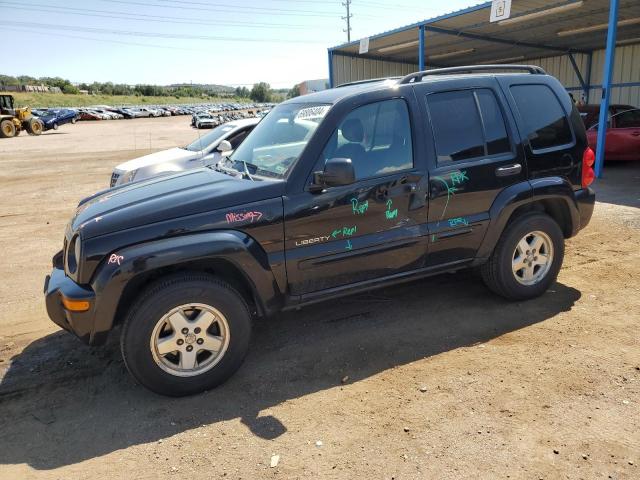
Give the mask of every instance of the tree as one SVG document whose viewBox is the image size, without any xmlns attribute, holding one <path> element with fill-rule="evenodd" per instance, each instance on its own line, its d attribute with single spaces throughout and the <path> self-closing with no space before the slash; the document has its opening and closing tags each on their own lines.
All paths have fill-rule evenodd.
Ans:
<svg viewBox="0 0 640 480">
<path fill-rule="evenodd" d="M 300 96 L 300 90 L 299 85 L 295 85 L 288 91 L 287 96 L 287 98 L 294 98 Z"/>
<path fill-rule="evenodd" d="M 259 82 L 253 86 L 252 91 L 251 89 L 250 97 L 253 101 L 263 103 L 270 102 L 272 97 L 271 89 L 269 84 L 264 82 Z"/>
</svg>

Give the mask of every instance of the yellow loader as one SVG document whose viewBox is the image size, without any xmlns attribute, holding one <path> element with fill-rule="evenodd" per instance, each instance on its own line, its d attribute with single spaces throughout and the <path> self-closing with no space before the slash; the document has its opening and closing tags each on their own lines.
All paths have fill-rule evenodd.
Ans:
<svg viewBox="0 0 640 480">
<path fill-rule="evenodd" d="M 0 96 L 0 137 L 5 138 L 13 137 L 19 135 L 22 130 L 26 130 L 31 135 L 40 135 L 44 129 L 44 123 L 36 117 L 33 116 L 29 107 L 19 108 L 14 108 L 14 100 L 12 95 L 6 95 L 4 94 Z"/>
</svg>

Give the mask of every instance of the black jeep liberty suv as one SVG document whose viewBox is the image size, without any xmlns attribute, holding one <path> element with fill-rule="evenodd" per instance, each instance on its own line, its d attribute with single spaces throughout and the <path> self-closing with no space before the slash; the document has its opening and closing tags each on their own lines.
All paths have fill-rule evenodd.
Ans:
<svg viewBox="0 0 640 480">
<path fill-rule="evenodd" d="M 49 318 L 90 345 L 103 344 L 110 330 L 122 322 L 121 349 L 127 368 L 139 382 L 157 393 L 179 396 L 210 389 L 222 383 L 239 368 L 248 349 L 252 320 L 310 303 L 443 272 L 478 266 L 489 289 L 507 299 L 522 300 L 540 296 L 554 281 L 563 262 L 564 240 L 576 234 L 591 218 L 596 196 L 592 190 L 594 153 L 588 148 L 584 125 L 568 94 L 557 80 L 535 66 L 499 65 L 439 69 L 414 73 L 402 78 L 355 83 L 289 100 L 274 108 L 229 158 L 214 166 L 158 177 L 107 190 L 81 201 L 66 231 L 63 250 L 53 257 L 53 271 L 44 283 Z"/>
</svg>

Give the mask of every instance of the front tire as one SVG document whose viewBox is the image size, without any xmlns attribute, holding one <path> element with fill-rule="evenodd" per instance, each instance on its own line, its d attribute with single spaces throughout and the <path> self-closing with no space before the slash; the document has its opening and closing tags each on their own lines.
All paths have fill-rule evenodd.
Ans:
<svg viewBox="0 0 640 480">
<path fill-rule="evenodd" d="M 484 282 L 490 290 L 510 300 L 525 300 L 541 296 L 556 279 L 563 262 L 564 250 L 564 235 L 558 224 L 548 215 L 540 213 L 531 213 L 517 219 L 507 226 L 501 236 L 490 258 L 480 269 Z"/>
<path fill-rule="evenodd" d="M 230 285 L 208 274 L 184 273 L 164 278 L 153 284 L 142 294 L 129 311 L 121 336 L 121 350 L 126 365 L 131 374 L 144 386 L 159 394 L 173 396 L 189 395 L 213 388 L 223 383 L 240 367 L 247 352 L 251 333 L 251 316 L 246 302 Z"/>
<path fill-rule="evenodd" d="M 16 127 L 11 119 L 5 119 L 0 122 L 0 136 L 4 138 L 10 138 L 15 136 L 17 131 Z"/>
</svg>

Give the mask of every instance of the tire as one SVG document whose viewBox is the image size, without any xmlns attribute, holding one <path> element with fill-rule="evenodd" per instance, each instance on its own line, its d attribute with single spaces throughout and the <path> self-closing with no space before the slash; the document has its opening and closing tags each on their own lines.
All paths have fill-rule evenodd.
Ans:
<svg viewBox="0 0 640 480">
<path fill-rule="evenodd" d="M 41 121 L 35 118 L 30 118 L 27 122 L 26 129 L 30 136 L 31 135 L 37 136 L 42 133 L 44 129 L 43 124 Z"/>
<path fill-rule="evenodd" d="M 77 118 L 73 117 L 75 118 L 72 118 L 71 123 L 74 124 L 77 122 Z"/>
<path fill-rule="evenodd" d="M 58 130 L 59 127 L 57 123 L 54 123 L 52 127 L 53 130 Z"/>
<path fill-rule="evenodd" d="M 15 136 L 17 130 L 12 120 L 10 119 L 5 119 L 0 122 L 0 136 L 3 138 L 10 138 Z"/>
<path fill-rule="evenodd" d="M 223 383 L 241 366 L 248 349 L 251 332 L 251 315 L 246 302 L 231 286 L 211 275 L 198 273 L 181 273 L 159 280 L 144 291 L 129 311 L 121 335 L 121 350 L 124 361 L 129 371 L 138 382 L 156 393 L 171 396 L 183 396 L 198 393 L 215 387 Z M 215 345 L 214 350 L 199 350 L 198 345 Z M 211 324 L 204 320 L 198 324 L 200 318 L 208 319 Z M 203 327 L 198 332 L 197 324 Z"/>
<path fill-rule="evenodd" d="M 556 279 L 563 262 L 564 250 L 564 235 L 559 225 L 548 215 L 540 213 L 531 213 L 516 219 L 505 228 L 490 258 L 481 268 L 481 274 L 484 282 L 491 291 L 510 300 L 524 300 L 534 298 L 543 294 Z"/>
</svg>

